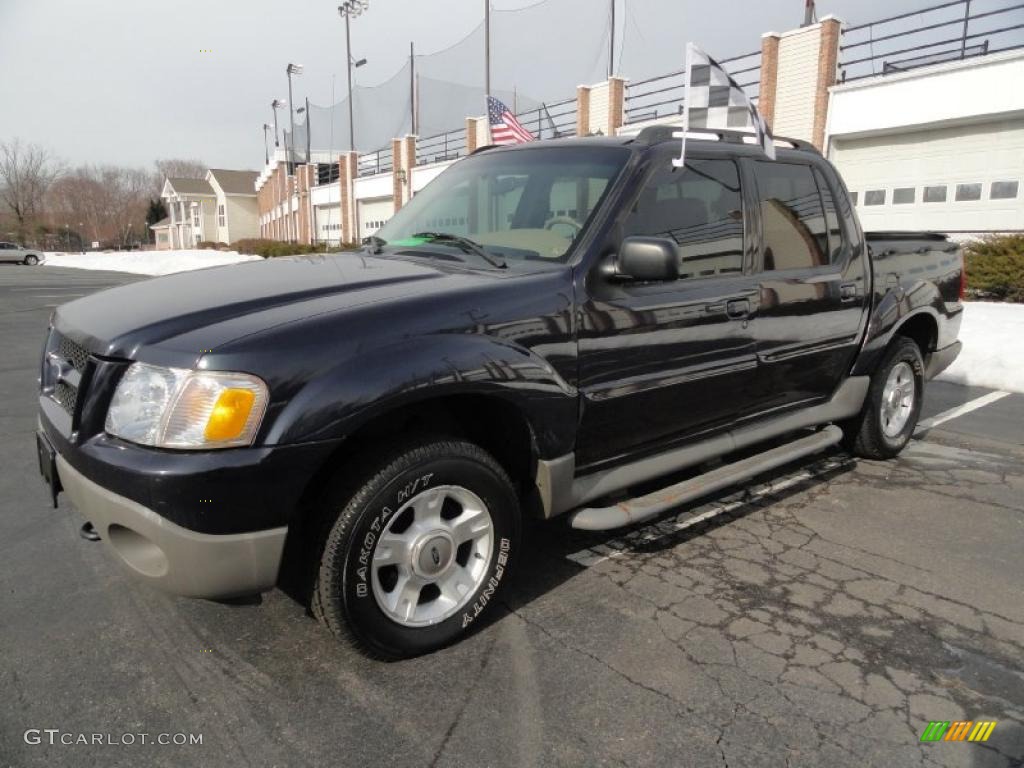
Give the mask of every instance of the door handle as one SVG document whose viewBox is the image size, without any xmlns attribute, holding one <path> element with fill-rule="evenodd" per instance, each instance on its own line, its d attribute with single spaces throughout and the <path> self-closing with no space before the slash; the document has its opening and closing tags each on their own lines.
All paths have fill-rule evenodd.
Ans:
<svg viewBox="0 0 1024 768">
<path fill-rule="evenodd" d="M 726 313 L 729 318 L 737 319 L 746 318 L 750 312 L 750 303 L 748 299 L 733 299 L 726 302 Z"/>
<path fill-rule="evenodd" d="M 840 297 L 841 301 L 846 302 L 854 301 L 858 296 L 858 291 L 856 283 L 845 283 L 840 286 Z"/>
</svg>

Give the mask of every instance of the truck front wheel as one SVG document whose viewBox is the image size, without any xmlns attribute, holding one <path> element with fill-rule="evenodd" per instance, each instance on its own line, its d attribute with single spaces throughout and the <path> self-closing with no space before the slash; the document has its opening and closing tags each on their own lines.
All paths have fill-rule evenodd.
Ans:
<svg viewBox="0 0 1024 768">
<path fill-rule="evenodd" d="M 477 624 L 496 599 L 505 582 L 520 539 L 519 499 L 507 474 L 491 455 L 472 443 L 438 439 L 389 453 L 367 472 L 354 494 L 341 483 L 324 497 L 328 516 L 334 518 L 325 542 L 311 601 L 312 612 L 336 635 L 376 657 L 394 659 L 423 654 L 453 642 Z"/>
<path fill-rule="evenodd" d="M 910 440 L 916 427 L 922 404 L 924 383 L 924 364 L 920 349 L 914 340 L 898 335 L 890 345 L 872 378 L 866 401 L 861 415 L 846 426 L 848 440 L 854 453 L 864 458 L 887 459 L 896 456 Z"/>
</svg>

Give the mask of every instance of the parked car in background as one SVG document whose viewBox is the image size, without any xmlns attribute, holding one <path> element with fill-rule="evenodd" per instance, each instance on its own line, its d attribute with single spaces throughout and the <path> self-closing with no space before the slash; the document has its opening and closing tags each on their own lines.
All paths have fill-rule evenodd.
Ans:
<svg viewBox="0 0 1024 768">
<path fill-rule="evenodd" d="M 674 167 L 676 129 L 666 125 L 629 137 L 575 138 L 480 150 L 443 172 L 367 241 L 367 252 L 273 259 L 134 283 L 73 301 L 57 308 L 41 358 L 38 456 L 55 501 L 62 488 L 90 523 L 86 530 L 140 578 L 175 594 L 220 598 L 270 589 L 282 572 L 307 575 L 311 611 L 335 634 L 377 656 L 395 658 L 431 651 L 462 636 L 496 602 L 519 553 L 523 516 L 565 517 L 577 529 L 606 530 L 627 526 L 843 441 L 858 457 L 896 457 L 914 434 L 926 382 L 957 357 L 963 293 L 962 255 L 956 244 L 929 232 L 864 234 L 839 173 L 811 145 L 791 139 L 772 162 L 739 134 L 719 131 L 688 145 L 685 170 Z"/>
<path fill-rule="evenodd" d="M 34 249 L 28 249 L 22 246 L 12 242 L 0 242 L 0 262 L 6 262 L 23 264 L 32 266 L 44 262 L 44 256 L 42 252 Z"/>
</svg>

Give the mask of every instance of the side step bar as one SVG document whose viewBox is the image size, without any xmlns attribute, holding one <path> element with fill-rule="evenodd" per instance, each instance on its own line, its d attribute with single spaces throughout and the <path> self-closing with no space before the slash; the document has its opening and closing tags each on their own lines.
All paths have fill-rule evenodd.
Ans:
<svg viewBox="0 0 1024 768">
<path fill-rule="evenodd" d="M 643 496 L 621 502 L 609 507 L 586 507 L 570 513 L 570 523 L 573 528 L 594 531 L 614 529 L 647 520 L 671 508 L 732 485 L 800 458 L 823 450 L 840 442 L 844 434 L 838 426 L 830 425 L 820 431 L 750 457 L 743 459 Z"/>
</svg>

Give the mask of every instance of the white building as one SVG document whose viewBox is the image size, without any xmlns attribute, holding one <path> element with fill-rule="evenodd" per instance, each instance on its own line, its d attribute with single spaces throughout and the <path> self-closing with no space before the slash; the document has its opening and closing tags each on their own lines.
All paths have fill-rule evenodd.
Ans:
<svg viewBox="0 0 1024 768">
<path fill-rule="evenodd" d="M 855 200 L 865 230 L 928 230 L 959 233 L 1024 229 L 1024 86 L 1024 51 L 1012 51 L 923 67 L 903 73 L 892 73 L 832 87 L 827 128 L 827 154 L 841 172 Z"/>
<path fill-rule="evenodd" d="M 207 241 L 229 244 L 240 239 L 259 237 L 258 217 L 255 184 L 259 174 L 254 171 L 210 169 L 204 179 L 167 178 L 161 193 L 169 212 L 168 223 L 169 247 L 173 249 L 191 248 L 200 242 Z"/>
</svg>

